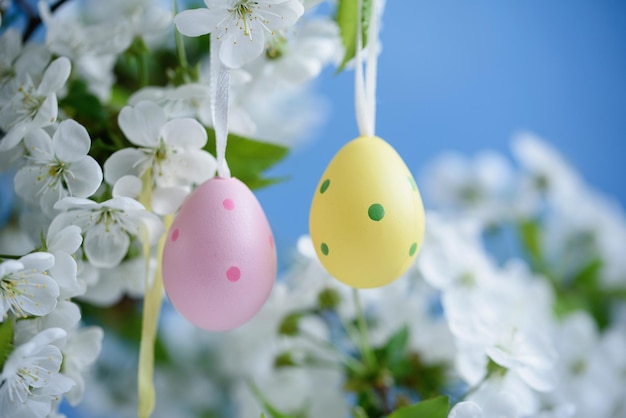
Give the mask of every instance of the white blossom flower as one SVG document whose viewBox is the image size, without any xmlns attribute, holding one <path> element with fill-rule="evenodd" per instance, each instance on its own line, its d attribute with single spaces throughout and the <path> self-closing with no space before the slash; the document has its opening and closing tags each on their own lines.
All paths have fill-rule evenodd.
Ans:
<svg viewBox="0 0 626 418">
<path fill-rule="evenodd" d="M 36 129 L 51 125 L 56 121 L 58 109 L 56 92 L 64 86 L 70 74 L 71 68 L 70 60 L 61 56 L 49 64 L 44 73 L 40 83 L 36 86 L 29 76 L 25 77 L 17 92 L 10 101 L 4 104 L 0 111 L 0 128 L 6 132 L 5 136 L 0 140 L 0 151 L 4 151 L 14 147 L 30 132 Z"/>
<path fill-rule="evenodd" d="M 445 154 L 438 158 L 427 168 L 422 176 L 426 201 L 441 211 L 459 213 L 482 222 L 487 225 L 510 219 L 521 213 L 527 212 L 531 209 L 518 205 L 516 198 L 516 178 L 510 165 L 503 156 L 492 152 L 485 152 L 479 154 L 471 160 L 454 153 Z"/>
<path fill-rule="evenodd" d="M 268 36 L 273 36 L 278 31 L 292 26 L 303 13 L 304 9 L 302 3 L 298 0 L 262 0 L 258 1 L 242 0 L 205 0 L 206 9 L 202 8 L 182 11 L 174 19 L 177 29 L 186 36 L 198 36 L 210 33 L 215 33 L 217 39 L 222 41 L 219 53 L 221 61 L 227 66 L 233 68 L 238 68 L 258 57 L 264 50 Z"/>
<path fill-rule="evenodd" d="M 35 335 L 32 339 L 17 347 L 9 356 L 4 364 L 0 378 L 0 409 L 6 417 L 38 418 L 46 416 L 51 410 L 52 402 L 61 395 L 69 390 L 74 385 L 74 381 L 58 373 L 60 369 L 63 359 L 60 349 L 53 344 L 66 336 L 66 332 L 59 328 L 49 328 Z"/>
<path fill-rule="evenodd" d="M 141 177 L 150 169 L 156 187 L 153 193 L 153 208 L 166 207 L 165 214 L 175 211 L 193 185 L 201 183 L 212 176 L 216 169 L 216 162 L 213 156 L 202 149 L 208 139 L 205 128 L 194 119 L 186 118 L 167 120 L 165 113 L 157 104 L 143 100 L 133 107 L 127 106 L 120 112 L 118 120 L 120 127 L 129 140 L 141 148 L 128 148 L 114 152 L 104 164 L 105 178 L 109 184 L 115 184 L 122 176 L 131 175 Z M 186 193 L 179 193 L 176 189 L 181 189 Z M 178 197 L 172 205 L 173 197 Z"/>
<path fill-rule="evenodd" d="M 90 263 L 97 267 L 113 267 L 119 264 L 127 253 L 130 243 L 130 235 L 138 236 L 150 244 L 155 244 L 163 233 L 163 226 L 161 220 L 155 215 L 146 211 L 143 205 L 133 199 L 125 197 L 118 197 L 99 203 L 86 199 L 71 197 L 66 197 L 58 202 L 54 208 L 64 211 L 55 218 L 50 226 L 50 230 L 54 233 L 70 225 L 76 225 L 80 227 L 84 236 L 83 247 L 86 256 Z"/>
<path fill-rule="evenodd" d="M 18 317 L 25 317 L 29 315 L 41 316 L 50 313 L 56 305 L 59 292 L 58 283 L 46 272 L 55 265 L 54 255 L 47 253 L 39 252 L 29 254 L 17 260 L 8 260 L 0 264 L 0 315 L 4 316 L 10 311 Z"/>
<path fill-rule="evenodd" d="M 142 37 L 158 35 L 164 32 L 168 27 L 172 20 L 172 12 L 164 7 L 162 3 L 151 1 L 153 0 L 111 0 L 104 2 L 97 0 L 85 1 L 85 14 L 88 21 L 92 21 L 102 24 L 110 24 L 118 22 L 123 24 L 128 27 L 134 37 L 140 36 Z"/>
<path fill-rule="evenodd" d="M 579 418 L 591 416 L 601 418 L 610 418 L 622 415 L 616 414 L 620 407 L 624 409 L 626 372 L 626 361 L 623 353 L 626 348 L 626 332 L 618 327 L 609 329 L 603 335 L 599 332 L 593 318 L 586 311 L 577 311 L 565 317 L 556 330 L 557 347 L 560 360 L 557 366 L 558 382 L 554 392 L 547 397 L 548 403 L 559 404 L 572 404 L 575 408 L 574 417 Z"/>
<path fill-rule="evenodd" d="M 16 193 L 27 201 L 39 204 L 44 212 L 51 214 L 55 203 L 62 198 L 67 196 L 86 197 L 91 196 L 100 186 L 102 179 L 102 170 L 96 160 L 87 154 L 91 145 L 91 141 L 87 130 L 74 120 L 69 119 L 61 122 L 58 126 L 52 138 L 42 129 L 35 130 L 27 135 L 23 140 L 29 153 L 27 164 L 16 173 L 15 180 L 15 187 Z"/>
<path fill-rule="evenodd" d="M 50 59 L 50 53 L 43 45 L 36 43 L 29 43 L 22 47 L 21 35 L 15 30 L 9 27 L 0 37 L 0 108 L 18 91 L 19 85 L 21 80 L 28 76 L 33 80 L 40 80 L 42 74 Z"/>
<path fill-rule="evenodd" d="M 38 5 L 41 17 L 46 27 L 46 45 L 50 51 L 68 58 L 72 61 L 75 74 L 86 81 L 90 91 L 102 100 L 108 100 L 110 93 L 110 89 L 114 81 L 113 68 L 119 54 L 124 51 L 131 45 L 133 37 L 132 29 L 126 20 L 108 21 L 100 23 L 85 23 L 74 9 L 64 7 L 53 14 L 50 12 L 48 2 L 40 1 Z"/>
<path fill-rule="evenodd" d="M 128 105 L 135 106 L 142 101 L 150 101 L 155 103 L 162 107 L 168 119 L 185 118 L 197 118 L 204 126 L 212 126 L 211 108 L 210 89 L 208 84 L 196 83 L 188 83 L 175 87 L 156 87 L 152 86 L 141 89 L 132 94 L 128 100 Z"/>
</svg>

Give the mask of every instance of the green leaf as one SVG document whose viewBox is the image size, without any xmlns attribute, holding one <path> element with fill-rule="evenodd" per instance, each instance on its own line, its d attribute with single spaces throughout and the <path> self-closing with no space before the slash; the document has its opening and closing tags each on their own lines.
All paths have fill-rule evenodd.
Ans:
<svg viewBox="0 0 626 418">
<path fill-rule="evenodd" d="M 384 348 L 384 354 L 386 358 L 388 364 L 392 365 L 397 363 L 403 359 L 406 353 L 406 349 L 409 338 L 409 331 L 408 326 L 405 325 L 391 336 Z"/>
<path fill-rule="evenodd" d="M 279 145 L 258 141 L 233 134 L 229 134 L 226 152 L 226 158 L 231 171 L 231 175 L 237 178 L 243 182 L 251 189 L 255 189 L 276 183 L 285 178 L 267 178 L 263 176 L 263 172 L 283 159 L 288 154 L 288 148 Z M 215 156 L 215 134 L 214 130 L 209 128 L 207 131 L 209 139 L 204 149 Z"/>
<path fill-rule="evenodd" d="M 349 61 L 355 56 L 357 39 L 356 35 L 357 31 L 358 0 L 339 0 L 337 7 L 336 21 L 339 27 L 341 37 L 345 52 L 344 58 L 337 70 L 337 73 L 341 72 Z M 367 44 L 367 31 L 369 24 L 371 13 L 371 0 L 362 0 L 362 45 L 364 48 Z"/>
<path fill-rule="evenodd" d="M 580 270 L 575 276 L 572 281 L 574 287 L 578 288 L 582 290 L 589 291 L 596 290 L 598 286 L 599 278 L 599 274 L 601 270 L 602 266 L 602 260 L 598 258 L 591 261 Z"/>
<path fill-rule="evenodd" d="M 14 325 L 13 318 L 7 317 L 4 322 L 0 323 L 0 369 L 1 371 L 6 360 L 14 349 L 13 341 L 14 333 Z"/>
<path fill-rule="evenodd" d="M 388 416 L 388 418 L 446 418 L 449 411 L 449 398 L 446 396 L 442 396 L 424 401 L 422 401 L 416 404 L 398 409 Z"/>
</svg>

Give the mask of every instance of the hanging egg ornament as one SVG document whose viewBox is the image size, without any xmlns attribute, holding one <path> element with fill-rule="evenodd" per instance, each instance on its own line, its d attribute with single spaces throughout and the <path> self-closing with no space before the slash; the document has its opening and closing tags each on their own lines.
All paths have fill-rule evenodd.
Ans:
<svg viewBox="0 0 626 418">
<path fill-rule="evenodd" d="M 195 189 L 184 202 L 169 231 L 163 254 L 162 268 L 165 291 L 172 304 L 190 322 L 205 330 L 220 331 L 236 328 L 252 318 L 261 308 L 268 297 L 275 281 L 277 268 L 276 253 L 273 236 L 267 219 L 257 199 L 247 186 L 237 179 L 214 177 Z"/>
<path fill-rule="evenodd" d="M 421 197 L 413 177 L 403 160 L 387 142 L 376 136 L 361 136 L 345 145 L 333 158 L 321 178 L 313 199 L 309 221 L 310 233 L 318 258 L 329 273 L 342 282 L 356 288 L 372 288 L 385 285 L 402 275 L 414 261 L 423 240 L 425 218 Z"/>
</svg>

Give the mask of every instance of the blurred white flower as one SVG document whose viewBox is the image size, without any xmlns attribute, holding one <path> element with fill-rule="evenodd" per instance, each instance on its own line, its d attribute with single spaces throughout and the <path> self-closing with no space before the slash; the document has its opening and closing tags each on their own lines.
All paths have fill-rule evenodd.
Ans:
<svg viewBox="0 0 626 418">
<path fill-rule="evenodd" d="M 97 279 L 88 285 L 85 294 L 80 296 L 80 299 L 97 306 L 110 306 L 116 303 L 124 296 L 139 298 L 145 293 L 145 260 L 141 257 L 136 257 L 129 260 L 121 262 L 118 266 L 111 268 L 102 268 L 97 271 Z M 154 259 L 151 259 L 150 266 L 150 277 L 153 277 L 154 270 L 156 263 Z"/>
<path fill-rule="evenodd" d="M 148 37 L 158 35 L 164 32 L 170 24 L 172 20 L 172 12 L 163 7 L 163 2 L 156 2 L 152 0 L 111 0 L 104 2 L 97 0 L 85 1 L 85 13 L 87 20 L 109 25 L 117 23 L 124 25 L 131 31 L 133 37 L 139 36 L 144 37 Z"/>
<path fill-rule="evenodd" d="M 152 86 L 143 88 L 132 94 L 128 100 L 128 105 L 135 106 L 142 101 L 150 101 L 155 103 L 162 107 L 166 115 L 167 119 L 186 118 L 197 118 L 204 126 L 212 126 L 210 95 L 209 84 L 193 83 L 188 83 L 177 87 L 156 87 Z"/>
<path fill-rule="evenodd" d="M 341 58 L 342 47 L 337 24 L 329 18 L 314 18 L 303 21 L 287 31 L 284 36 L 277 35 L 270 38 L 265 54 L 245 67 L 253 76 L 253 83 L 260 85 L 264 85 L 267 90 L 274 90 L 280 83 L 301 84 L 307 82 L 318 76 L 324 67 L 329 64 L 338 62 Z"/>
<path fill-rule="evenodd" d="M 429 211 L 426 217 L 426 223 L 424 243 L 415 264 L 416 270 L 429 284 L 438 289 L 443 290 L 459 287 L 471 288 L 479 285 L 492 277 L 495 270 L 495 264 L 483 246 L 481 239 L 481 223 L 469 218 L 453 218 L 449 216 L 442 216 L 439 212 Z"/>
<path fill-rule="evenodd" d="M 442 212 L 460 213 L 479 221 L 486 225 L 513 218 L 527 208 L 520 208 L 515 199 L 516 179 L 511 166 L 504 157 L 493 152 L 484 152 L 470 160 L 460 155 L 451 153 L 445 154 L 435 160 L 422 175 L 426 201 Z"/>
<path fill-rule="evenodd" d="M 556 272 L 566 279 L 576 274 L 590 263 L 601 260 L 600 284 L 607 289 L 623 286 L 623 273 L 626 269 L 626 257 L 623 257 L 623 244 L 626 240 L 626 217 L 623 210 L 618 203 L 591 189 L 557 151 L 547 143 L 532 134 L 519 134 L 512 145 L 514 153 L 529 177 L 528 183 L 534 187 L 526 187 L 527 200 L 535 200 L 536 212 L 544 218 L 545 222 L 543 248 L 550 263 L 560 267 Z"/>
<path fill-rule="evenodd" d="M 41 252 L 26 255 L 17 260 L 7 260 L 0 264 L 0 316 L 4 316 L 10 311 L 17 317 L 25 317 L 29 315 L 43 316 L 49 313 L 55 308 L 59 291 L 57 283 L 47 272 L 54 264 L 55 260 L 52 254 Z"/>
<path fill-rule="evenodd" d="M 603 335 L 599 333 L 593 319 L 587 312 L 579 311 L 567 316 L 556 330 L 557 347 L 560 358 L 557 369 L 559 382 L 554 391 L 548 398 L 550 404 L 572 404 L 575 408 L 574 417 L 579 418 L 587 417 L 608 418 L 616 417 L 616 411 L 624 407 L 626 360 L 623 353 L 626 348 L 626 336 L 623 329 L 615 328 Z"/>
<path fill-rule="evenodd" d="M 51 410 L 52 402 L 74 385 L 73 381 L 59 373 L 63 358 L 60 349 L 53 344 L 66 336 L 66 332 L 58 328 L 49 328 L 39 333 L 23 344 L 16 347 L 6 360 L 0 375 L 0 409 L 7 418 L 14 417 L 45 417 Z"/>
<path fill-rule="evenodd" d="M 65 397 L 71 405 L 76 406 L 82 399 L 85 387 L 84 375 L 99 356 L 102 344 L 103 334 L 103 330 L 99 327 L 93 326 L 91 327 L 76 329 L 69 333 L 66 343 L 62 350 L 63 356 L 63 362 L 61 370 L 62 374 L 73 380 L 75 384 L 65 395 Z"/>
<path fill-rule="evenodd" d="M 42 74 L 50 59 L 50 53 L 44 46 L 37 43 L 29 43 L 24 46 L 22 45 L 21 36 L 16 30 L 9 28 L 0 36 L 0 109 L 18 91 L 20 80 L 30 77 L 31 80 L 40 80 Z"/>
<path fill-rule="evenodd" d="M 98 188 L 102 181 L 102 170 L 94 158 L 88 155 L 91 144 L 91 140 L 87 131 L 83 126 L 73 120 L 69 119 L 61 122 L 51 138 L 45 130 L 38 129 L 28 133 L 24 139 L 28 154 L 27 163 L 15 174 L 15 189 L 17 194 L 28 202 L 39 204 L 44 212 L 50 215 L 54 214 L 53 207 L 56 202 L 65 196 L 87 197 L 92 195 Z"/>
<path fill-rule="evenodd" d="M 58 111 L 57 98 L 56 94 L 65 84 L 70 75 L 71 67 L 70 61 L 64 57 L 60 57 L 49 64 L 44 73 L 40 83 L 36 85 L 28 75 L 22 80 L 17 92 L 0 110 L 0 128 L 6 132 L 5 136 L 0 140 L 0 151 L 5 151 L 14 147 L 30 132 L 36 129 L 51 125 L 56 121 Z"/>
<path fill-rule="evenodd" d="M 160 219 L 152 213 L 146 211 L 143 205 L 133 199 L 125 197 L 118 197 L 99 203 L 86 199 L 71 197 L 66 197 L 58 202 L 54 207 L 64 212 L 56 217 L 50 226 L 50 231 L 56 232 L 70 225 L 76 225 L 80 227 L 84 236 L 83 247 L 86 256 L 90 263 L 97 267 L 111 268 L 118 265 L 127 253 L 130 243 L 130 235 L 139 237 L 151 245 L 155 244 L 163 233 L 163 225 Z"/>
<path fill-rule="evenodd" d="M 64 7 L 52 14 L 46 1 L 40 0 L 38 4 L 41 17 L 46 27 L 46 46 L 54 53 L 67 57 L 72 61 L 75 74 L 86 81 L 89 90 L 102 100 L 108 100 L 110 93 L 110 89 L 114 81 L 113 68 L 118 55 L 129 47 L 132 41 L 132 31 L 130 26 L 121 20 L 98 23 L 85 23 L 74 7 Z"/>
<path fill-rule="evenodd" d="M 277 31 L 292 26 L 304 12 L 303 4 L 298 0 L 262 0 L 258 1 L 240 0 L 205 0 L 206 9 L 202 8 L 182 11 L 173 19 L 178 31 L 187 36 L 198 36 L 214 32 L 217 40 L 223 41 L 219 53 L 221 61 L 227 66 L 233 68 L 238 68 L 255 59 L 264 51 L 268 37 L 274 36 Z"/>
</svg>

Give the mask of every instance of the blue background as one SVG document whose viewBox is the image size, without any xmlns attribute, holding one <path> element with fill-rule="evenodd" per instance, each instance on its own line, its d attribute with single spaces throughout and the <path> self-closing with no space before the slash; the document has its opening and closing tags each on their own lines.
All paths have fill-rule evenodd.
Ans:
<svg viewBox="0 0 626 418">
<path fill-rule="evenodd" d="M 623 185 L 626 130 L 626 2 L 603 0 L 471 0 L 390 1 L 386 4 L 381 35 L 383 49 L 379 59 L 377 133 L 393 145 L 419 180 L 420 171 L 442 151 L 453 150 L 470 156 L 481 150 L 490 149 L 508 154 L 511 136 L 522 129 L 532 131 L 558 148 L 590 185 L 618 199 L 622 207 L 626 206 L 626 189 Z M 324 169 L 341 146 L 358 135 L 354 114 L 352 70 L 337 76 L 329 68 L 318 82 L 317 89 L 331 100 L 332 106 L 329 119 L 311 141 L 293 150 L 285 161 L 272 170 L 270 174 L 291 176 L 289 181 L 261 190 L 257 194 L 273 228 L 283 266 L 298 236 L 308 232 L 308 214 L 313 192 Z"/>
</svg>

